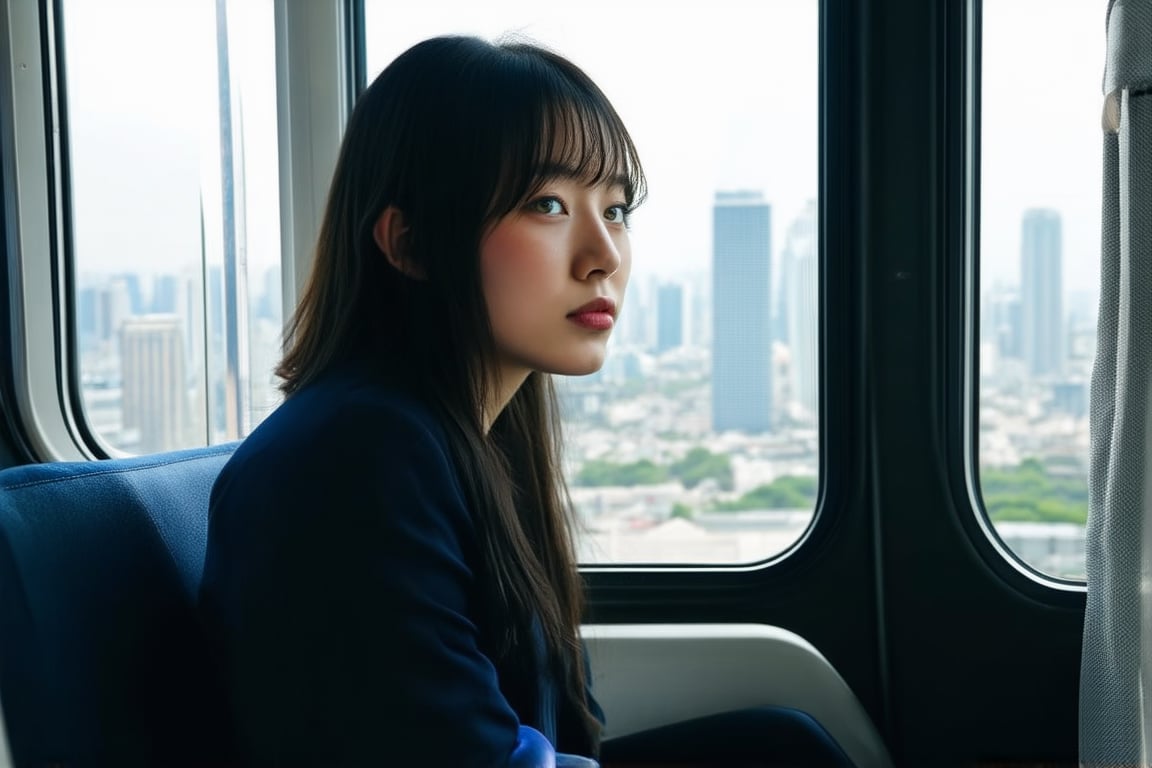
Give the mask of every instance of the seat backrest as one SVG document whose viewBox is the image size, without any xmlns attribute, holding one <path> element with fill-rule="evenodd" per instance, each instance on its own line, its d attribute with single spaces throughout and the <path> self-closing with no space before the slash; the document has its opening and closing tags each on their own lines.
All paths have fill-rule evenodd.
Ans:
<svg viewBox="0 0 1152 768">
<path fill-rule="evenodd" d="M 210 489 L 236 444 L 127 459 L 23 466 L 0 472 L 0 696 L 13 760 L 17 765 L 166 764 L 215 764 L 227 751 L 226 712 L 194 609 L 205 557 Z"/>
</svg>

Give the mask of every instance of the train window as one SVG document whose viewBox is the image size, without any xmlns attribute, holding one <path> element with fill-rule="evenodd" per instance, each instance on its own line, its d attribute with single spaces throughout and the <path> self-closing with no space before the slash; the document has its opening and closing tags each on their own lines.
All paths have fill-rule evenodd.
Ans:
<svg viewBox="0 0 1152 768">
<path fill-rule="evenodd" d="M 1001 0 L 982 3 L 979 370 L 979 483 L 985 511 L 1002 541 L 1030 566 L 1053 577 L 1084 579 L 1084 528 L 1088 505 L 1087 469 L 1089 456 L 1088 389 L 1095 348 L 1101 233 L 1101 77 L 1105 58 L 1104 11 L 1100 4 L 1068 0 Z M 1036 18 L 1046 18 L 1046 34 L 1036 35 Z"/>
<path fill-rule="evenodd" d="M 751 563 L 778 555 L 796 542 L 813 519 L 818 483 L 817 327 L 818 1 L 784 0 L 770 4 L 723 0 L 700 6 L 589 0 L 579 10 L 518 0 L 478 4 L 463 0 L 406 6 L 401 18 L 385 0 L 365 0 L 366 65 L 375 74 L 410 44 L 435 34 L 522 35 L 557 49 L 583 67 L 608 95 L 631 131 L 649 179 L 650 195 L 632 221 L 634 272 L 606 366 L 597 375 L 561 381 L 571 493 L 586 527 L 579 549 L 584 563 Z M 656 23 L 661 34 L 643 34 Z"/>
<path fill-rule="evenodd" d="M 91 434 L 113 452 L 153 452 L 243 437 L 277 402 L 271 369 L 278 353 L 281 324 L 280 239 L 273 0 L 159 4 L 143 0 L 94 3 L 66 0 L 62 6 L 74 311 L 72 321 L 79 370 L 82 411 Z"/>
</svg>

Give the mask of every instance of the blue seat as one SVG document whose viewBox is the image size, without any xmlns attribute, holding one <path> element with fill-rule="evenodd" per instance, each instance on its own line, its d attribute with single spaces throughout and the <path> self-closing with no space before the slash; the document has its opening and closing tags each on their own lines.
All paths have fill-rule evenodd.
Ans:
<svg viewBox="0 0 1152 768">
<path fill-rule="evenodd" d="M 31 465 L 0 471 L 0 694 L 12 756 L 16 765 L 216 765 L 229 753 L 224 698 L 212 670 L 195 612 L 206 544 L 209 493 L 217 475 L 236 445 L 232 444 L 121 460 Z"/>
<path fill-rule="evenodd" d="M 234 762 L 223 687 L 214 670 L 196 612 L 207 541 L 209 497 L 214 480 L 236 446 L 232 444 L 120 460 L 32 465 L 0 471 L 0 699 L 14 765 L 218 766 Z M 605 745 L 605 754 L 614 760 L 694 759 L 705 765 L 714 759 L 757 760 L 767 732 L 788 737 L 769 741 L 803 766 L 850 764 L 824 731 L 806 720 L 780 727 L 780 712 L 722 715 L 615 740 Z M 557 758 L 546 738 L 529 728 L 522 728 L 512 766 L 552 766 Z"/>
</svg>

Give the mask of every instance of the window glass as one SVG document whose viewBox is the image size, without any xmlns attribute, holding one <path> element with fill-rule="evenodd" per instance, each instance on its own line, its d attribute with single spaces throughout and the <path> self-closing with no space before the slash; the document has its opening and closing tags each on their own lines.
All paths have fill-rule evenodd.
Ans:
<svg viewBox="0 0 1152 768">
<path fill-rule="evenodd" d="M 979 478 L 984 507 L 1000 538 L 1025 562 L 1047 575 L 1084 579 L 1084 527 L 1088 505 L 1087 470 L 1089 460 L 1088 389 L 1096 337 L 1101 217 L 1101 83 L 1105 52 L 1105 4 L 1068 0 L 987 0 L 983 3 L 980 203 Z"/>
<path fill-rule="evenodd" d="M 84 416 L 94 435 L 115 451 L 148 453 L 242 437 L 277 401 L 270 370 L 278 354 L 281 323 L 279 223 L 273 8 L 272 1 L 157 3 L 148 0 L 64 1 L 62 9 L 74 276 L 73 336 L 77 345 Z"/>
<path fill-rule="evenodd" d="M 817 321 L 818 4 L 815 0 L 719 1 L 706 5 L 591 0 L 574 7 L 510 0 L 478 4 L 462 0 L 403 7 L 383 0 L 364 0 L 369 78 L 416 41 L 439 34 L 476 34 L 491 39 L 510 33 L 551 46 L 586 70 L 609 97 L 631 131 L 649 179 L 650 197 L 632 218 L 633 275 L 604 369 L 593 376 L 561 380 L 571 492 L 586 529 L 579 545 L 585 563 L 746 563 L 773 557 L 794 543 L 812 520 L 818 484 Z"/>
</svg>

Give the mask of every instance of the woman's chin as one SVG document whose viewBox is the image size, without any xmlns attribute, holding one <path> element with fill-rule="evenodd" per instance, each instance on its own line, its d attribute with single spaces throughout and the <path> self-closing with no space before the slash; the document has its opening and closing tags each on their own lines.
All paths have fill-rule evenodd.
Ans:
<svg viewBox="0 0 1152 768">
<path fill-rule="evenodd" d="M 606 355 L 601 354 L 576 360 L 557 361 L 555 365 L 548 366 L 547 372 L 554 374 L 568 376 L 584 376 L 596 373 L 603 367 Z"/>
</svg>

